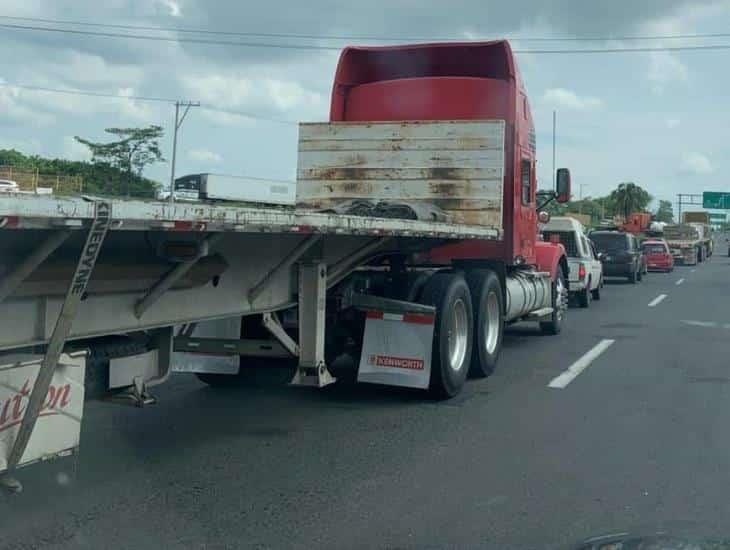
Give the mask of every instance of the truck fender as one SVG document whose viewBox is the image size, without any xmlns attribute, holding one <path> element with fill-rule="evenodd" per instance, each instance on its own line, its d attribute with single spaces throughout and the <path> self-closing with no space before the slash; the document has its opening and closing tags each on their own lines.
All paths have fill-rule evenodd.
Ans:
<svg viewBox="0 0 730 550">
<path fill-rule="evenodd" d="M 558 244 L 543 242 L 539 242 L 535 244 L 536 261 L 538 270 L 544 272 L 548 272 L 554 280 L 558 269 L 562 269 L 567 285 L 568 279 L 568 269 L 567 258 L 563 244 Z"/>
</svg>

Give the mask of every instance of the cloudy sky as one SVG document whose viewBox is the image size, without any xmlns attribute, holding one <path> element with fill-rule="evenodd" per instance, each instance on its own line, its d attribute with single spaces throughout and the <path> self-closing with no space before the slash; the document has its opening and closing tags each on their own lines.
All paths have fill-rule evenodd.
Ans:
<svg viewBox="0 0 730 550">
<path fill-rule="evenodd" d="M 378 43 L 378 37 L 401 40 L 510 37 L 516 50 L 590 49 L 730 44 L 730 37 L 666 39 L 671 35 L 730 33 L 730 0 L 621 0 L 593 2 L 574 0 L 456 0 L 450 3 L 427 0 L 372 0 L 366 2 L 247 0 L 0 0 L 0 25 L 35 26 L 163 37 L 157 41 L 2 28 L 0 85 L 0 148 L 75 159 L 87 158 L 85 149 L 73 140 L 74 135 L 103 140 L 105 127 L 160 124 L 170 137 L 174 108 L 167 103 L 40 92 L 11 86 L 77 89 L 106 94 L 199 100 L 206 109 L 193 109 L 185 122 L 179 143 L 178 174 L 207 171 L 279 179 L 295 178 L 297 120 L 325 120 L 338 48 L 349 43 Z M 729 50 L 581 54 L 520 53 L 517 57 L 529 92 L 536 121 L 541 184 L 550 184 L 552 110 L 558 113 L 558 165 L 572 168 L 576 195 L 603 195 L 622 181 L 636 181 L 657 198 L 675 200 L 676 193 L 729 189 L 724 176 L 728 167 L 726 130 L 730 125 L 727 103 Z M 36 22 L 11 18 L 32 18 L 164 28 L 161 32 Z M 205 44 L 194 40 L 325 46 L 333 49 L 302 49 Z M 277 34 L 266 37 L 186 33 L 179 29 L 206 29 L 220 32 Z M 524 40 L 545 37 L 597 37 L 605 40 L 550 42 Z M 150 168 L 147 175 L 162 181 L 169 177 L 169 163 Z M 636 35 L 665 37 L 648 41 L 628 40 Z M 166 138 L 164 148 L 169 159 L 172 140 Z M 292 38 L 293 33 L 321 38 Z M 353 39 L 322 39 L 333 36 Z"/>
</svg>

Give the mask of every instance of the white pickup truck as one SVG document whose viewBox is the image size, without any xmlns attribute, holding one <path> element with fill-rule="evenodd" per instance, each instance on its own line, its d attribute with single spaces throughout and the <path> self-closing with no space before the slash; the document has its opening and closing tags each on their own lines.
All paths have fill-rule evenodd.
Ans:
<svg viewBox="0 0 730 550">
<path fill-rule="evenodd" d="M 586 235 L 584 227 L 578 220 L 568 217 L 553 217 L 543 228 L 543 240 L 558 240 L 562 243 L 566 250 L 569 268 L 569 292 L 582 308 L 587 308 L 592 300 L 600 300 L 600 291 L 604 284 L 602 264 L 593 244 Z"/>
</svg>

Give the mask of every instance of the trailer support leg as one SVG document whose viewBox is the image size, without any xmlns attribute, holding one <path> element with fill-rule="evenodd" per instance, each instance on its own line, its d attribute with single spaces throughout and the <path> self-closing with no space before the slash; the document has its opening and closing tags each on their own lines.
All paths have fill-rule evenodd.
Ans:
<svg viewBox="0 0 730 550">
<path fill-rule="evenodd" d="M 179 264 L 169 271 L 153 285 L 141 299 L 137 301 L 134 307 L 135 316 L 140 319 L 149 308 L 161 298 L 164 293 L 168 290 L 192 268 L 203 256 L 207 255 L 209 250 L 223 235 L 223 233 L 216 233 L 207 237 L 201 247 L 200 253 L 193 258 Z"/>
<path fill-rule="evenodd" d="M 111 221 L 111 203 L 97 201 L 95 207 L 95 215 L 85 243 L 82 249 L 73 277 L 70 282 L 60 313 L 50 339 L 35 382 L 28 399 L 28 403 L 16 438 L 8 456 L 8 469 L 2 481 L 3 486 L 18 491 L 22 489 L 22 485 L 13 478 L 13 474 L 21 460 L 31 436 L 50 386 L 54 373 L 75 318 L 78 307 L 84 296 L 102 245 Z"/>
<path fill-rule="evenodd" d="M 55 232 L 44 241 L 10 273 L 0 280 L 0 303 L 13 293 L 22 282 L 49 256 L 62 244 L 66 241 L 71 234 L 69 230 Z"/>
<path fill-rule="evenodd" d="M 301 264 L 299 274 L 299 366 L 290 384 L 299 386 L 322 387 L 328 385 L 336 381 L 327 368 L 324 355 L 325 319 L 326 294 L 327 290 L 327 269 L 325 263 L 318 262 L 309 264 Z"/>
</svg>

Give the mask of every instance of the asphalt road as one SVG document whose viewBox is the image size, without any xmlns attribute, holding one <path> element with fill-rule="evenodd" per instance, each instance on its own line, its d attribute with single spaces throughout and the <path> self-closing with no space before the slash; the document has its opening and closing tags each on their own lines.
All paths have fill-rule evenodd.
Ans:
<svg viewBox="0 0 730 550">
<path fill-rule="evenodd" d="M 24 494 L 0 498 L 0 548 L 417 548 L 566 548 L 589 536 L 613 532 L 667 530 L 676 534 L 730 535 L 730 264 L 723 242 L 710 262 L 694 267 L 678 267 L 672 274 L 650 274 L 641 284 L 608 283 L 601 299 L 586 310 L 573 308 L 561 337 L 540 336 L 530 324 L 509 330 L 498 371 L 487 380 L 471 381 L 460 396 L 448 402 L 430 402 L 417 393 L 376 387 L 332 387 L 324 391 L 293 389 L 269 383 L 234 391 L 216 391 L 183 374 L 159 390 L 160 404 L 141 410 L 92 401 L 87 407 L 80 456 L 23 470 Z M 557 378 L 570 382 L 561 389 L 548 386 Z"/>
</svg>

